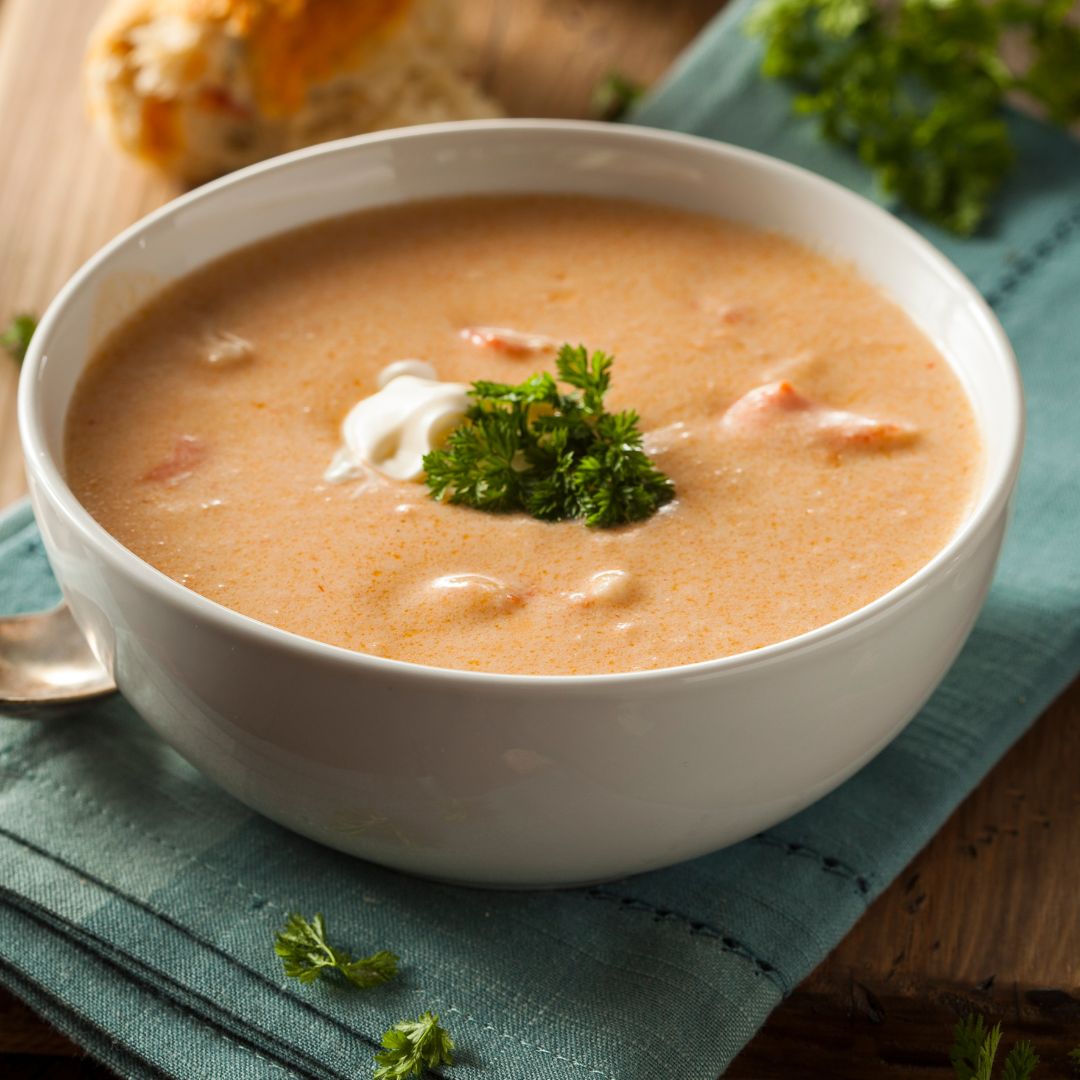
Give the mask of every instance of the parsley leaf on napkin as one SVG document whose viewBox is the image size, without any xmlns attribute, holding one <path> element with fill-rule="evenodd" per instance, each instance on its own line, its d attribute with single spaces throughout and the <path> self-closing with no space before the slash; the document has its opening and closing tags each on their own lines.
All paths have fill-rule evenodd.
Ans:
<svg viewBox="0 0 1080 1080">
<path fill-rule="evenodd" d="M 314 982 L 327 970 L 337 970 L 352 984 L 363 989 L 386 982 L 398 973 L 398 956 L 383 949 L 367 957 L 354 958 L 348 953 L 329 945 L 326 939 L 325 921 L 321 914 L 316 914 L 310 922 L 295 912 L 289 916 L 285 928 L 276 935 L 274 950 L 282 960 L 285 974 L 304 983 Z"/>
<path fill-rule="evenodd" d="M 446 1030 L 439 1025 L 439 1016 L 425 1011 L 416 1021 L 402 1020 L 384 1033 L 381 1040 L 384 1050 L 375 1054 L 378 1067 L 374 1073 L 374 1080 L 404 1080 L 409 1077 L 421 1077 L 427 1069 L 453 1064 L 454 1041 Z"/>
</svg>

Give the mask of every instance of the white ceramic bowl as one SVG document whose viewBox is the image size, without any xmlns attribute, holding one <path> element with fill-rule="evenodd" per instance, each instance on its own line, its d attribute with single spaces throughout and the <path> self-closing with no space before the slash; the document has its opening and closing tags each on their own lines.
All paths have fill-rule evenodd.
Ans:
<svg viewBox="0 0 1080 1080">
<path fill-rule="evenodd" d="M 33 503 L 53 567 L 77 621 L 130 702 L 165 740 L 240 800 L 276 821 L 336 848 L 408 871 L 471 883 L 548 886 L 599 880 L 669 864 L 738 841 L 796 812 L 843 781 L 896 735 L 931 693 L 964 642 L 987 590 L 1002 539 L 1022 441 L 1022 394 L 1014 357 L 998 323 L 968 281 L 925 241 L 883 211 L 830 182 L 776 160 L 710 141 L 626 126 L 540 121 L 496 121 L 439 125 L 367 136 L 306 150 L 251 168 L 178 199 L 128 230 L 81 269 L 47 310 L 24 366 L 18 413 Z M 225 609 L 163 576 L 112 539 L 77 502 L 63 479 L 62 433 L 75 382 L 101 336 L 161 285 L 227 252 L 296 226 L 357 209 L 432 197 L 487 192 L 562 192 L 625 196 L 723 216 L 788 234 L 830 255 L 847 258 L 905 308 L 946 353 L 971 397 L 986 444 L 985 474 L 975 510 L 946 548 L 910 579 L 869 606 L 811 633 L 747 654 L 665 670 L 598 676 L 511 676 L 443 670 L 357 654 L 294 636 Z"/>
</svg>

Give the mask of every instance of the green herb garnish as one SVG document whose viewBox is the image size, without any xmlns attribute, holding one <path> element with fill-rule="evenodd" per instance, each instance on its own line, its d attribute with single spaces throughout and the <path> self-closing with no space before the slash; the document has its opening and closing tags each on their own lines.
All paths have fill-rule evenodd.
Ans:
<svg viewBox="0 0 1080 1080">
<path fill-rule="evenodd" d="M 446 1030 L 439 1026 L 439 1016 L 425 1011 L 416 1021 L 402 1020 L 384 1033 L 381 1040 L 384 1050 L 376 1053 L 375 1058 L 378 1066 L 374 1073 L 374 1080 L 404 1080 L 409 1077 L 421 1077 L 425 1071 L 443 1065 L 452 1065 L 454 1042 Z"/>
<path fill-rule="evenodd" d="M 959 1021 L 954 1030 L 954 1040 L 949 1059 L 958 1080 L 992 1080 L 994 1063 L 1002 1033 L 1000 1024 L 995 1024 L 993 1028 L 987 1030 L 982 1016 L 968 1015 Z M 1013 1046 L 1004 1062 L 1001 1080 L 1029 1080 L 1040 1061 L 1029 1042 L 1021 1041 Z"/>
<path fill-rule="evenodd" d="M 451 432 L 445 448 L 426 454 L 423 462 L 431 494 L 437 499 L 490 512 L 524 511 L 541 520 L 583 519 L 587 526 L 608 527 L 645 519 L 674 497 L 674 486 L 644 452 L 636 411 L 608 413 L 602 403 L 610 384 L 611 356 L 599 351 L 588 354 L 584 346 L 563 345 L 557 359 L 558 379 L 578 392 L 562 394 L 553 375 L 538 372 L 519 385 L 474 381 L 469 393 L 474 400 L 463 423 Z"/>
<path fill-rule="evenodd" d="M 285 929 L 276 934 L 274 949 L 282 960 L 285 974 L 304 983 L 314 982 L 327 970 L 337 970 L 352 984 L 362 989 L 386 982 L 397 974 L 398 957 L 389 951 L 379 951 L 370 956 L 357 958 L 328 944 L 324 917 L 317 913 L 310 923 L 302 915 L 294 913 L 288 917 Z"/>
<path fill-rule="evenodd" d="M 763 0 L 752 15 L 748 28 L 765 39 L 764 75 L 792 80 L 801 91 L 795 100 L 796 112 L 818 117 L 821 134 L 854 150 L 875 172 L 883 188 L 920 215 L 961 235 L 971 234 L 984 219 L 990 201 L 1013 164 L 1015 153 L 1003 115 L 1006 94 L 1021 90 L 1041 104 L 1051 120 L 1065 125 L 1080 117 L 1080 28 L 1068 20 L 1073 0 L 900 0 L 892 5 L 868 0 Z M 1013 73 L 1001 57 L 1000 46 L 1005 35 L 1017 35 L 1028 44 L 1033 59 L 1023 72 Z"/>
<path fill-rule="evenodd" d="M 607 121 L 616 121 L 622 119 L 630 109 L 645 92 L 645 86 L 612 69 L 593 88 L 590 99 L 589 114 L 592 118 Z"/>
<path fill-rule="evenodd" d="M 32 337 L 37 327 L 37 320 L 35 316 L 25 313 L 14 316 L 0 335 L 0 344 L 17 362 L 21 362 L 24 358 Z"/>
</svg>

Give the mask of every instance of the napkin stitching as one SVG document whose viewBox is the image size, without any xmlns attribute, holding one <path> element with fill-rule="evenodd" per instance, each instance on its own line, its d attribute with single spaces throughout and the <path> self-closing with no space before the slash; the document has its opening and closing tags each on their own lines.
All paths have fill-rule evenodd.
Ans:
<svg viewBox="0 0 1080 1080">
<path fill-rule="evenodd" d="M 118 815 L 115 811 L 77 789 L 73 788 L 54 778 L 43 774 L 23 762 L 9 761 L 8 765 L 11 770 L 26 779 L 43 784 L 71 797 L 74 801 L 83 803 L 102 815 L 111 818 L 128 829 L 151 840 L 185 861 L 202 867 L 227 883 L 244 891 L 257 907 L 271 906 L 283 911 L 287 910 L 281 905 L 259 894 L 248 885 L 237 878 L 230 878 L 217 867 L 204 861 L 191 852 L 180 848 L 142 826 Z M 17 741 L 0 749 L 0 759 L 9 758 L 21 743 Z"/>
<path fill-rule="evenodd" d="M 46 859 L 86 879 L 121 901 L 144 911 L 179 933 L 261 982 L 276 994 L 305 1011 L 314 1012 L 320 1019 L 341 1030 L 348 1036 L 360 1039 L 372 1049 L 379 1049 L 379 1043 L 364 1032 L 329 1014 L 321 1011 L 312 1003 L 285 990 L 261 971 L 228 952 L 212 941 L 204 938 L 179 922 L 173 916 L 149 902 L 127 892 L 83 868 L 0 826 L 0 834 Z M 102 939 L 80 925 L 79 930 L 85 937 L 99 940 L 141 964 L 138 957 L 126 952 L 118 943 Z M 221 1026 L 165 995 L 160 996 L 178 1009 L 182 1008 L 217 1029 Z M 48 921 L 22 905 L 16 905 L 28 916 L 48 925 Z M 221 1011 L 239 1023 L 244 1023 L 244 1017 L 219 1005 Z M 180 983 L 185 992 L 204 1001 L 206 996 Z M 164 971 L 157 971 L 158 976 L 176 983 Z M 105 963 L 111 963 L 107 957 L 95 951 L 96 955 Z M 149 990 L 156 990 L 153 986 L 140 980 L 140 985 L 146 985 Z M 41 906 L 28 901 L 35 908 Z"/>
<path fill-rule="evenodd" d="M 1026 254 L 1018 259 L 1002 278 L 997 287 L 987 292 L 986 297 L 987 303 L 995 307 L 1015 292 L 1053 254 L 1070 238 L 1080 225 L 1080 202 L 1059 219 L 1044 237 Z"/>
<path fill-rule="evenodd" d="M 584 893 L 590 898 L 618 904 L 622 909 L 651 913 L 658 922 L 678 922 L 687 925 L 691 934 L 718 941 L 720 949 L 750 962 L 757 972 L 773 982 L 785 997 L 790 993 L 791 987 L 785 975 L 774 965 L 756 955 L 749 947 L 713 925 L 693 918 L 681 912 L 633 897 L 620 894 L 603 887 L 592 887 Z"/>
<path fill-rule="evenodd" d="M 871 889 L 870 876 L 861 874 L 848 864 L 834 856 L 827 856 L 804 844 L 792 841 L 786 841 L 779 837 L 768 833 L 762 833 L 748 839 L 753 842 L 782 850 L 787 854 L 816 860 L 826 872 L 852 881 L 861 895 L 866 897 Z"/>
<path fill-rule="evenodd" d="M 580 1068 L 587 1069 L 590 1075 L 598 1075 L 608 1080 L 617 1080 L 617 1077 L 589 1064 L 565 1056 L 559 1053 L 522 1039 L 515 1035 L 503 1032 L 492 1025 L 481 1021 L 453 1006 L 448 1006 L 445 1012 L 457 1014 L 465 1022 L 474 1022 L 484 1030 L 490 1031 L 503 1039 L 516 1042 L 523 1047 L 540 1053 L 547 1054 L 558 1060 Z"/>
<path fill-rule="evenodd" d="M 199 1016 L 200 1022 L 206 1022 L 222 1040 L 266 1063 L 276 1070 L 290 1077 L 301 1077 L 305 1074 L 292 1069 L 272 1060 L 253 1048 L 244 1044 L 224 1033 L 218 1025 Z M 168 1001 L 170 1000 L 151 987 L 151 993 Z"/>
<path fill-rule="evenodd" d="M 171 1011 L 192 1016 L 198 1023 L 203 1023 L 225 1041 L 269 1065 L 290 1078 L 302 1078 L 305 1074 L 291 1069 L 267 1057 L 251 1047 L 229 1036 L 210 1019 L 199 1015 L 175 1000 L 162 993 L 156 988 L 140 980 L 139 988 L 165 1004 Z M 80 1012 L 80 1019 L 119 1045 L 124 1046 L 140 1060 L 157 1071 L 161 1071 L 146 1055 L 121 1042 L 94 1020 Z M 63 1000 L 37 979 L 6 961 L 2 965 L 9 970 L 15 970 L 20 978 L 36 987 L 43 996 L 56 1000 Z M 100 954 L 94 954 L 97 960 L 113 970 L 119 971 L 122 978 L 128 978 L 116 964 Z M 36 922 L 42 922 L 31 912 L 20 908 L 24 915 Z"/>
<path fill-rule="evenodd" d="M 78 1038 L 81 1024 L 99 1035 L 114 1048 L 126 1053 L 152 1070 L 155 1077 L 166 1077 L 164 1071 L 137 1051 L 80 1011 L 69 1006 L 60 994 L 55 992 L 12 962 L 0 959 L 0 983 L 40 1013 L 44 1011 L 34 1007 L 37 1002 L 28 1000 L 28 995 L 19 991 L 28 989 L 56 1011 L 46 1017 L 49 1023 L 63 1035 L 86 1050 L 85 1042 Z M 105 1060 L 101 1054 L 90 1054 L 98 1060 Z M 113 1069 L 117 1067 L 115 1063 L 106 1061 Z M 177 1008 L 173 1002 L 167 1002 L 172 1009 Z"/>
<path fill-rule="evenodd" d="M 104 889 L 160 919 L 180 933 L 219 955 L 228 962 L 247 971 L 262 981 L 277 994 L 315 1013 L 321 1018 L 351 1035 L 362 1039 L 377 1050 L 378 1044 L 362 1031 L 339 1019 L 281 988 L 260 971 L 230 955 L 213 942 L 200 937 L 165 912 L 53 854 L 30 843 L 24 838 L 0 828 L 0 832 L 21 844 L 32 847 L 45 857 L 93 880 Z M 285 906 L 258 893 L 240 879 L 228 877 L 218 868 L 116 813 L 105 805 L 51 777 L 45 776 L 20 762 L 8 762 L 14 771 L 26 779 L 47 785 L 92 808 L 99 814 L 156 843 L 187 862 L 201 866 L 222 880 L 242 890 L 262 908 L 269 906 L 283 912 L 288 910 Z M 499 1031 L 489 1023 L 481 1026 L 506 1039 L 516 1040 L 525 1048 L 549 1055 L 558 1060 L 587 1069 L 610 1080 L 618 1079 L 586 1063 L 576 1061 L 552 1050 Z M 0 758 L 8 757 L 18 742 L 0 749 Z M 447 1011 L 463 1014 L 461 1010 L 449 1005 Z"/>
</svg>

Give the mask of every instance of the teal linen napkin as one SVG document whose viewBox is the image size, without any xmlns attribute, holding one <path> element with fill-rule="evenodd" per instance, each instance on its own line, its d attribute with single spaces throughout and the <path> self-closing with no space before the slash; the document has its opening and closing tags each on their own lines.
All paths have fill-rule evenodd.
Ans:
<svg viewBox="0 0 1080 1080">
<path fill-rule="evenodd" d="M 679 866 L 602 886 L 556 893 L 493 893 L 431 884 L 336 854 L 257 817 L 213 787 L 154 737 L 119 699 L 60 722 L 36 726 L 0 718 L 0 980 L 125 1078 L 354 1078 L 369 1075 L 374 1045 L 389 1023 L 431 1008 L 460 1044 L 459 1063 L 446 1075 L 507 1080 L 714 1080 L 781 999 L 819 962 L 990 767 L 1080 668 L 1080 487 L 1075 478 L 1080 452 L 1080 357 L 1080 148 L 1059 133 L 1016 118 L 1022 161 L 988 236 L 963 242 L 918 225 L 959 264 L 994 303 L 1021 357 L 1030 403 L 1030 435 L 1012 530 L 991 597 L 963 654 L 921 716 L 862 772 L 810 810 L 741 845 Z M 786 91 L 756 79 L 757 52 L 738 29 L 745 2 L 712 24 L 637 115 L 641 122 L 715 136 L 788 158 L 868 192 L 862 168 L 790 117 Z M 402 978 L 362 994 L 329 984 L 302 986 L 285 979 L 270 946 L 273 934 L 293 909 L 325 912 L 335 939 L 355 951 L 387 947 L 402 955 Z M 26 506 L 0 521 L 0 611 L 45 607 L 57 593 Z"/>
</svg>

